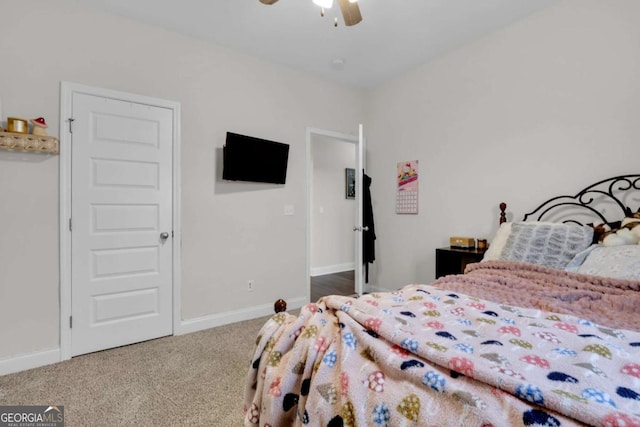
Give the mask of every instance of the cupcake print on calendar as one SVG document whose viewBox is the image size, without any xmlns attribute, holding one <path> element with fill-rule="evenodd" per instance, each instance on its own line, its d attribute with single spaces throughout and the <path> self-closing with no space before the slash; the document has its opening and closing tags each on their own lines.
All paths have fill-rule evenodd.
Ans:
<svg viewBox="0 0 640 427">
<path fill-rule="evenodd" d="M 396 206 L 396 214 L 418 214 L 418 160 L 414 160 L 412 161 L 397 162 L 397 183 Z"/>
</svg>

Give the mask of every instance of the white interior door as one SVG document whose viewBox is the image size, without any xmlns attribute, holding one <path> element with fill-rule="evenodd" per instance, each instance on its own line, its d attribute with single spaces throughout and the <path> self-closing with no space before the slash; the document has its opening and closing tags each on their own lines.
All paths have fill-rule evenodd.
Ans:
<svg viewBox="0 0 640 427">
<path fill-rule="evenodd" d="M 82 93 L 72 93 L 73 132 L 71 138 L 71 315 L 71 355 L 77 355 L 172 334 L 172 244 L 172 164 L 173 118 L 171 109 Z"/>
<path fill-rule="evenodd" d="M 361 295 L 364 291 L 363 233 L 363 180 L 363 171 L 365 166 L 364 161 L 365 145 L 363 125 L 359 125 L 358 139 L 356 146 L 356 216 L 354 229 L 355 261 L 355 270 L 354 274 L 355 290 L 357 294 Z"/>
</svg>

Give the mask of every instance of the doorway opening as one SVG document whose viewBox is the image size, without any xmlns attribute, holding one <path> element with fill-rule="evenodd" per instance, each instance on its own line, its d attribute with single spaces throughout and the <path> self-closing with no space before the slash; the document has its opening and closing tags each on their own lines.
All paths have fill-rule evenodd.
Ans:
<svg viewBox="0 0 640 427">
<path fill-rule="evenodd" d="M 308 129 L 307 136 L 307 268 L 309 280 L 309 299 L 313 302 L 326 295 L 351 295 L 358 293 L 357 282 L 361 269 L 357 269 L 357 245 L 361 245 L 361 233 L 354 233 L 358 219 L 358 206 L 361 202 L 360 194 L 354 193 L 356 172 L 360 166 L 358 160 L 359 140 L 356 136 L 317 129 Z"/>
</svg>

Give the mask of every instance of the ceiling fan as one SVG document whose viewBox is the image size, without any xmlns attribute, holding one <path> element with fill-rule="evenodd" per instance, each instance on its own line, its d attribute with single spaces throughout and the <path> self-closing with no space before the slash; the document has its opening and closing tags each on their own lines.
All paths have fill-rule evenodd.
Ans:
<svg viewBox="0 0 640 427">
<path fill-rule="evenodd" d="M 362 21 L 362 17 L 356 0 L 338 0 L 339 5 L 341 10 L 345 25 L 348 26 L 352 26 Z M 313 0 L 313 2 L 321 7 L 321 16 L 324 16 L 324 10 L 333 7 L 333 0 Z M 259 0 L 262 4 L 271 5 L 277 2 L 279 0 Z M 334 25 L 338 26 L 337 17 L 334 20 Z"/>
</svg>

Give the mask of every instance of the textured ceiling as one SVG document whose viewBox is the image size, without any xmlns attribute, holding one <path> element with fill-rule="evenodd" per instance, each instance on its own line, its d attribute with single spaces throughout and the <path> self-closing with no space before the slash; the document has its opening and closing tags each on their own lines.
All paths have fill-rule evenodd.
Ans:
<svg viewBox="0 0 640 427">
<path fill-rule="evenodd" d="M 80 0 L 105 10 L 211 42 L 270 61 L 318 75 L 353 87 L 372 88 L 417 66 L 428 62 L 438 55 L 485 36 L 560 0 L 359 0 L 363 21 L 356 26 L 344 27 L 336 4 L 322 19 L 319 8 L 310 0 L 281 0 L 270 7 L 255 0 Z M 338 28 L 332 25 L 336 15 L 339 23 Z"/>
</svg>

